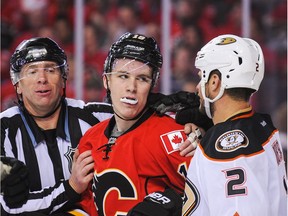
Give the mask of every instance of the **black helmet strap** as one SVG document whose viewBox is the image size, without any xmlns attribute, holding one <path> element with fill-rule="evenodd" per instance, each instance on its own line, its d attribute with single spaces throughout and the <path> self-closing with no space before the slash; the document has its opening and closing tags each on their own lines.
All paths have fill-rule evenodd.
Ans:
<svg viewBox="0 0 288 216">
<path fill-rule="evenodd" d="M 64 97 L 61 97 L 61 99 L 57 105 L 53 110 L 42 116 L 37 116 L 30 113 L 25 107 L 23 101 L 18 98 L 18 100 L 19 106 L 22 111 L 26 112 L 31 116 L 34 118 L 47 118 L 53 115 L 58 109 L 61 105 L 63 100 L 64 100 Z"/>
</svg>

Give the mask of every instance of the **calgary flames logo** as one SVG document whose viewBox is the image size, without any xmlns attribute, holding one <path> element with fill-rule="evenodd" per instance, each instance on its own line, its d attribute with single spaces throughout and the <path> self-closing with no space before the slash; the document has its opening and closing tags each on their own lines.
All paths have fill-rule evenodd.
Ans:
<svg viewBox="0 0 288 216">
<path fill-rule="evenodd" d="M 226 38 L 222 38 L 220 42 L 216 44 L 219 45 L 226 45 L 231 44 L 236 42 L 236 39 L 231 37 L 224 37 Z"/>
</svg>

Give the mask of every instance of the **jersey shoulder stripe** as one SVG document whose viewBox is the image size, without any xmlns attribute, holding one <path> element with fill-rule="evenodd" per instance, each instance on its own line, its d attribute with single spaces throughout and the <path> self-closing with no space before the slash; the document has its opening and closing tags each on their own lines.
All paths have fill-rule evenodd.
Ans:
<svg viewBox="0 0 288 216">
<path fill-rule="evenodd" d="M 259 153 L 264 151 L 263 147 L 268 141 L 275 132 L 276 130 L 267 116 L 262 116 L 264 115 L 256 113 L 250 117 L 244 118 L 238 118 L 234 119 L 218 124 L 209 129 L 201 141 L 199 148 L 200 147 L 206 157 L 212 160 L 229 160 L 237 158 L 243 156 L 251 156 Z"/>
<path fill-rule="evenodd" d="M 0 113 L 0 117 L 1 119 L 4 118 L 4 117 L 9 118 L 15 115 L 19 114 L 19 108 L 16 106 L 12 106 L 14 107 L 11 107 L 4 111 Z"/>
<path fill-rule="evenodd" d="M 89 110 L 95 112 L 99 112 L 112 113 L 113 111 L 111 104 L 102 102 L 93 102 L 85 103 L 84 101 L 80 100 L 78 100 L 70 98 L 66 98 L 67 104 L 69 107 L 73 107 L 83 109 Z"/>
</svg>

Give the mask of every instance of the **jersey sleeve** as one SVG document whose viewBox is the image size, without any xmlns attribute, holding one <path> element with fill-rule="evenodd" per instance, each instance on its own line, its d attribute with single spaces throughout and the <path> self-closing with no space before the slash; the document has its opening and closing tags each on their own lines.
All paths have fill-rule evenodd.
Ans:
<svg viewBox="0 0 288 216">
<path fill-rule="evenodd" d="M 159 164 L 161 165 L 163 170 L 165 170 L 165 174 L 166 174 L 172 187 L 180 194 L 184 194 L 185 176 L 186 178 L 188 168 L 191 160 L 191 157 L 185 157 L 181 156 L 179 150 L 174 152 L 168 155 L 165 148 L 164 153 L 165 155 L 166 153 L 166 162 L 163 163 L 163 161 Z"/>
<path fill-rule="evenodd" d="M 171 185 L 177 192 L 183 194 L 184 192 L 185 179 L 187 174 L 188 167 L 190 163 L 192 157 L 184 157 L 180 155 L 179 146 L 182 143 L 187 139 L 187 137 L 183 130 L 183 126 L 179 126 L 175 124 L 168 121 L 166 126 L 168 127 L 164 132 L 160 134 L 158 142 L 159 142 L 159 152 L 157 153 L 156 160 L 158 160 L 158 163 L 162 170 L 164 170 L 165 174 L 168 178 Z"/>
<path fill-rule="evenodd" d="M 82 194 L 81 200 L 79 204 L 83 210 L 89 214 L 91 216 L 98 216 L 98 214 L 96 210 L 95 211 L 96 207 L 94 203 L 94 200 L 92 192 L 92 186 L 90 183 L 87 188 Z"/>
<path fill-rule="evenodd" d="M 79 151 L 80 154 L 88 150 L 92 150 L 92 145 L 89 141 L 90 135 L 92 132 L 93 127 L 89 129 L 80 140 L 78 147 Z"/>
<path fill-rule="evenodd" d="M 89 214 L 91 216 L 98 216 L 94 202 L 94 200 L 92 190 L 92 181 L 88 186 L 86 190 L 82 193 L 81 198 L 81 202 L 80 200 L 79 204 L 83 210 Z M 78 147 L 79 151 L 80 154 L 88 150 L 92 150 L 93 148 L 91 141 L 91 136 L 93 136 L 95 128 L 95 126 L 94 126 L 87 131 L 81 139 Z"/>
<path fill-rule="evenodd" d="M 6 214 L 11 215 L 20 215 L 25 212 L 34 212 L 38 212 L 44 214 L 50 214 L 58 210 L 65 205 L 70 205 L 70 202 L 72 206 L 76 201 L 80 200 L 80 196 L 73 191 L 73 189 L 69 189 L 69 185 L 67 181 L 61 181 L 56 184 L 52 187 L 47 187 L 40 191 L 30 192 L 27 202 L 19 208 L 10 208 L 6 205 L 2 193 L 0 196 L 1 210 L 1 214 L 6 215 Z M 34 207 L 37 206 L 37 208 Z"/>
</svg>

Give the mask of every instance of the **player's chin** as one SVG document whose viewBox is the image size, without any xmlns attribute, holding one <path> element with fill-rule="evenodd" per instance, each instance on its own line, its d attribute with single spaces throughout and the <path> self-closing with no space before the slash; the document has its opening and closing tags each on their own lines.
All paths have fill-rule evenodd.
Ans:
<svg viewBox="0 0 288 216">
<path fill-rule="evenodd" d="M 137 116 L 138 112 L 132 109 L 124 109 L 126 110 L 122 110 L 120 114 L 124 119 L 132 119 Z"/>
</svg>

